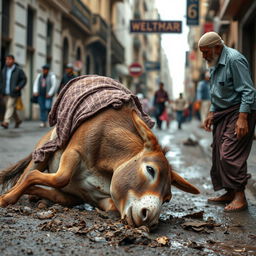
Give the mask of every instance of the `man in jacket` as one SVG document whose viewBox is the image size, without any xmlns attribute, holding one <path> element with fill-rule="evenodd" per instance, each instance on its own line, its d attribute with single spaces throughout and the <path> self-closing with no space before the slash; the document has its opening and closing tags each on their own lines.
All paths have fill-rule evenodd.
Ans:
<svg viewBox="0 0 256 256">
<path fill-rule="evenodd" d="M 256 120 L 256 92 L 251 77 L 248 63 L 245 57 L 236 50 L 226 46 L 220 36 L 214 32 L 208 32 L 201 37 L 198 43 L 199 48 L 210 69 L 211 76 L 210 81 L 210 88 L 211 102 L 210 111 L 204 123 L 205 130 L 210 132 L 213 125 L 212 163 L 211 176 L 214 190 L 226 189 L 226 193 L 220 196 L 209 198 L 208 202 L 227 203 L 223 211 L 230 212 L 239 211 L 247 208 L 247 201 L 245 195 L 245 187 L 250 176 L 247 172 L 247 159 L 250 153 L 252 144 Z"/>
<path fill-rule="evenodd" d="M 73 69 L 73 65 L 70 63 L 65 66 L 65 74 L 63 76 L 58 89 L 58 95 L 60 92 L 67 83 L 71 80 L 77 76 L 74 73 Z"/>
<path fill-rule="evenodd" d="M 38 102 L 40 110 L 40 118 L 41 122 L 40 127 L 47 127 L 47 123 L 48 115 L 51 109 L 53 97 L 55 95 L 57 87 L 57 83 L 55 74 L 49 71 L 50 67 L 47 63 L 46 65 L 42 66 L 42 73 L 38 74 L 34 82 L 33 87 L 33 95 L 37 97 L 38 97 Z"/>
<path fill-rule="evenodd" d="M 8 129 L 11 119 L 13 118 L 15 122 L 15 128 L 18 128 L 22 121 L 19 117 L 16 111 L 16 104 L 18 99 L 21 95 L 21 90 L 26 84 L 27 79 L 25 74 L 21 68 L 15 63 L 15 59 L 13 55 L 7 55 L 5 61 L 5 66 L 2 71 L 0 81 L 0 97 L 4 100 L 6 110 L 5 111 L 4 120 L 1 124 L 2 128 Z"/>
</svg>

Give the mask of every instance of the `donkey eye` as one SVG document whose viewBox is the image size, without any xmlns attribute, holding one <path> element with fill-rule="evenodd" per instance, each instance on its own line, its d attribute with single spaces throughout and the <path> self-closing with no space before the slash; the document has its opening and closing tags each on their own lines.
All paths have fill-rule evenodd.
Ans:
<svg viewBox="0 0 256 256">
<path fill-rule="evenodd" d="M 153 179 L 155 176 L 155 170 L 150 166 L 146 166 L 146 168 L 147 172 L 152 176 Z"/>
</svg>

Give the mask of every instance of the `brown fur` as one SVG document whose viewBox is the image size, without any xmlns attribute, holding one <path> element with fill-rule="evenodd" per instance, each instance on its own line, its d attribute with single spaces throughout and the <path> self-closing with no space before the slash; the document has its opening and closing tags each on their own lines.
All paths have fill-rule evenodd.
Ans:
<svg viewBox="0 0 256 256">
<path fill-rule="evenodd" d="M 20 176 L 28 165 L 32 159 L 32 154 L 30 154 L 30 155 L 19 161 L 15 164 L 7 168 L 3 169 L 0 173 L 0 183 L 2 186 L 2 193 L 9 185 L 11 186 L 15 185 Z"/>
<path fill-rule="evenodd" d="M 16 203 L 22 194 L 29 194 L 43 197 L 58 203 L 71 205 L 82 200 L 94 204 L 104 210 L 118 209 L 122 217 L 128 216 L 129 222 L 137 226 L 155 224 L 160 211 L 160 204 L 171 198 L 170 186 L 172 182 L 181 189 L 194 194 L 199 193 L 198 189 L 186 181 L 176 173 L 172 173 L 171 168 L 165 156 L 165 152 L 160 146 L 155 136 L 128 103 L 127 105 L 118 110 L 107 108 L 80 125 L 71 137 L 69 142 L 65 148 L 46 158 L 44 162 L 36 164 L 29 158 L 24 159 L 11 168 L 5 170 L 3 177 L 5 182 L 16 178 L 22 173 L 16 185 L 7 193 L 0 196 L 0 206 L 5 206 Z M 51 138 L 52 131 L 50 131 L 37 143 L 38 148 Z M 136 198 L 132 208 L 137 210 L 127 212 L 127 208 L 126 201 L 129 196 L 131 200 Z M 155 171 L 152 176 L 148 170 L 150 166 Z M 48 167 L 51 173 L 43 173 Z M 36 185 L 42 185 L 50 188 L 40 188 Z M 146 218 L 141 218 L 146 211 Z M 131 218 L 131 212 L 136 216 Z"/>
</svg>

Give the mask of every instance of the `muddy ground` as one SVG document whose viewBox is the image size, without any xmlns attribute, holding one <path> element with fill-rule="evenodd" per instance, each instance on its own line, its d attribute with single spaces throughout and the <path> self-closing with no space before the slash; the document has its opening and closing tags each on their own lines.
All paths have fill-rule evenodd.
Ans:
<svg viewBox="0 0 256 256">
<path fill-rule="evenodd" d="M 51 205 L 47 208 L 40 209 L 41 204 L 29 201 L 25 195 L 17 204 L 6 208 L 0 208 L 0 254 L 5 256 L 26 255 L 147 255 L 256 255 L 256 208 L 255 199 L 248 191 L 249 205 L 248 211 L 232 214 L 223 212 L 223 206 L 207 204 L 207 198 L 212 192 L 209 174 L 210 161 L 198 146 L 183 146 L 183 141 L 188 132 L 185 127 L 183 131 L 178 134 L 173 131 L 167 133 L 157 132 L 163 144 L 172 144 L 171 150 L 167 155 L 175 169 L 192 183 L 200 188 L 201 195 L 191 195 L 173 188 L 173 199 L 168 203 L 163 205 L 158 228 L 151 233 L 144 227 L 137 229 L 128 226 L 115 214 L 108 214 L 88 205 L 81 205 L 74 208 L 69 208 L 58 205 Z M 22 144 L 27 144 L 29 140 L 37 139 L 38 133 L 32 134 L 24 128 L 22 136 L 2 136 L 0 148 L 1 156 L 1 168 L 8 162 L 12 162 L 15 148 L 20 151 L 15 155 L 24 154 L 28 149 L 22 149 Z M 18 147 L 8 147 L 12 152 L 1 149 L 3 143 L 11 143 L 12 139 L 20 142 Z"/>
</svg>

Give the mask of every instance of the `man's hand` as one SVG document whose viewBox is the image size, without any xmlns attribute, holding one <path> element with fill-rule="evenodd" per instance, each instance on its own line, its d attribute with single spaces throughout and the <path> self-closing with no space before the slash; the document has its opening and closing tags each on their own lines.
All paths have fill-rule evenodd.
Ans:
<svg viewBox="0 0 256 256">
<path fill-rule="evenodd" d="M 213 123 L 213 116 L 214 112 L 209 112 L 205 121 L 204 122 L 204 129 L 209 132 L 212 130 L 211 127 Z"/>
<path fill-rule="evenodd" d="M 15 91 L 19 91 L 21 89 L 18 87 L 19 86 L 15 87 Z"/>
<path fill-rule="evenodd" d="M 248 132 L 249 131 L 248 126 L 248 120 L 247 122 L 248 113 L 244 113 L 240 112 L 239 115 L 238 119 L 236 123 L 235 130 L 235 134 L 236 134 L 238 139 L 240 139 L 245 136 Z"/>
</svg>

